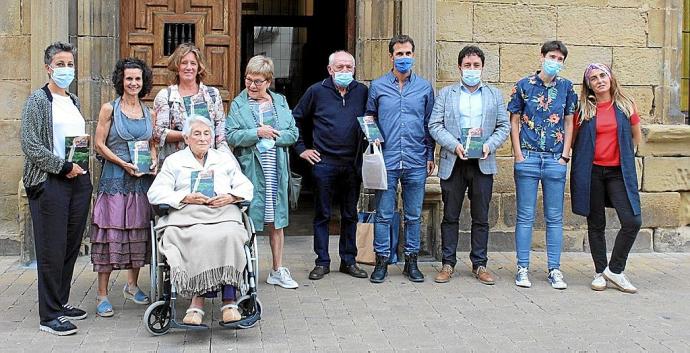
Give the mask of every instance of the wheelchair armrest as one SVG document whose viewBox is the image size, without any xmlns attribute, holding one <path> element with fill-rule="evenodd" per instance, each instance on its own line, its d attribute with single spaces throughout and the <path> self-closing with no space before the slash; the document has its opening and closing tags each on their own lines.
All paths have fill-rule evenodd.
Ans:
<svg viewBox="0 0 690 353">
<path fill-rule="evenodd" d="M 244 211 L 244 210 L 248 209 L 251 204 L 251 201 L 243 200 L 235 204 L 240 208 L 240 209 Z"/>
<path fill-rule="evenodd" d="M 160 217 L 167 215 L 169 212 L 171 207 L 167 204 L 160 204 L 158 205 L 152 205 L 153 210 L 156 215 Z"/>
</svg>

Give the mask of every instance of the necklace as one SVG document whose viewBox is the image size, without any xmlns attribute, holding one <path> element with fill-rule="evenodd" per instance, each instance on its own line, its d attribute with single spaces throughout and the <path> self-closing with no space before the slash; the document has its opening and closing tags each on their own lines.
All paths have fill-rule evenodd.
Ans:
<svg viewBox="0 0 690 353">
<path fill-rule="evenodd" d="M 133 104 L 129 104 L 124 98 L 121 101 L 120 108 L 121 112 L 125 114 L 128 118 L 133 119 L 139 119 L 143 117 L 143 112 L 141 106 L 139 102 L 134 102 Z"/>
</svg>

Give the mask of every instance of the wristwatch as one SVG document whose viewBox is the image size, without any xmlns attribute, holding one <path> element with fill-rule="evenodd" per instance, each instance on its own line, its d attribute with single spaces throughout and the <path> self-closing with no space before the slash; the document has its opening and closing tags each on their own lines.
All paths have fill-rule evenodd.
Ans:
<svg viewBox="0 0 690 353">
<path fill-rule="evenodd" d="M 560 159 L 564 160 L 567 163 L 565 164 L 569 163 L 570 159 L 570 157 L 561 156 Z"/>
</svg>

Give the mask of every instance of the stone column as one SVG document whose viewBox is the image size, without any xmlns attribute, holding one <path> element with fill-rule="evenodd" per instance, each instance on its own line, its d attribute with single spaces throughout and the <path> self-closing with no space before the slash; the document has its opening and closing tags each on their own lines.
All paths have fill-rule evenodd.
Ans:
<svg viewBox="0 0 690 353">
<path fill-rule="evenodd" d="M 356 75 L 358 80 L 365 81 L 370 81 L 382 75 L 393 67 L 390 62 L 388 50 L 388 42 L 395 32 L 394 27 L 395 23 L 394 0 L 357 0 L 357 34 L 355 58 L 356 58 Z"/>
<path fill-rule="evenodd" d="M 436 85 L 437 66 L 436 53 L 436 0 L 402 0 L 401 19 L 401 34 L 409 35 L 415 42 L 415 73 L 428 80 L 435 89 Z M 427 260 L 441 260 L 441 239 L 440 224 L 443 210 L 439 180 L 435 174 L 428 178 L 426 188 L 422 214 L 421 254 L 428 255 Z"/>
<path fill-rule="evenodd" d="M 31 0 L 31 17 L 31 90 L 39 88 L 45 84 L 47 80 L 47 76 L 44 66 L 44 50 L 49 44 L 58 40 L 68 42 L 69 16 L 69 0 L 54 0 L 50 1 L 40 0 Z"/>
<path fill-rule="evenodd" d="M 682 47 L 681 32 L 683 17 L 683 0 L 665 0 L 665 8 L 652 10 L 649 15 L 650 19 L 650 36 L 657 42 L 663 45 L 662 49 L 663 55 L 663 64 L 662 85 L 658 87 L 655 95 L 659 100 L 657 107 L 661 107 L 657 113 L 663 124 L 683 124 L 685 120 L 683 113 L 679 110 L 680 104 L 681 61 Z"/>
<path fill-rule="evenodd" d="M 87 133 L 94 137 L 101 105 L 115 98 L 116 94 L 111 82 L 111 75 L 116 62 L 120 56 L 119 46 L 120 20 L 120 0 L 92 0 L 90 1 L 80 1 L 74 11 L 77 15 L 73 25 L 73 30 L 76 36 L 78 66 L 76 72 L 78 93 L 81 103 L 81 111 L 86 123 Z M 92 156 L 90 162 L 92 182 L 94 186 L 94 195 L 97 191 L 97 187 L 101 172 L 101 165 L 95 158 L 95 153 L 92 148 Z M 81 254 L 90 254 L 89 227 L 86 227 L 86 233 L 82 242 Z M 91 213 L 86 224 L 91 223 Z"/>
<path fill-rule="evenodd" d="M 415 42 L 415 72 L 419 75 L 430 81 L 433 87 L 435 87 L 437 67 L 436 58 L 436 0 L 403 0 L 401 18 L 402 23 L 401 34 L 409 35 Z"/>
</svg>

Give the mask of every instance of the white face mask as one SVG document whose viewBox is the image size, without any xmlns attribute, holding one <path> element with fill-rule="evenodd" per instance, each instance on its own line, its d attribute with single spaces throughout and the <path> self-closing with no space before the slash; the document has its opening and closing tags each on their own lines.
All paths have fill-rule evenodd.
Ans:
<svg viewBox="0 0 690 353">
<path fill-rule="evenodd" d="M 51 78 L 59 88 L 65 89 L 71 84 L 74 79 L 75 71 L 73 67 L 52 67 L 52 71 Z"/>
<path fill-rule="evenodd" d="M 471 87 L 475 86 L 479 84 L 481 80 L 481 76 L 482 70 L 480 69 L 463 69 L 462 72 L 462 81 L 467 85 Z"/>
</svg>

